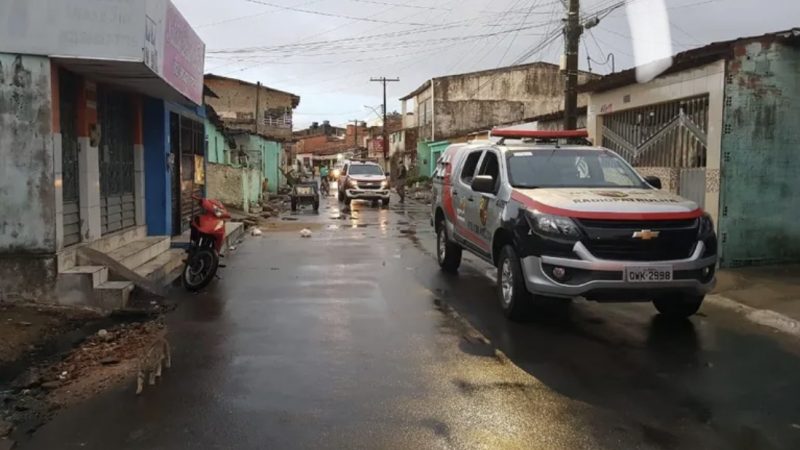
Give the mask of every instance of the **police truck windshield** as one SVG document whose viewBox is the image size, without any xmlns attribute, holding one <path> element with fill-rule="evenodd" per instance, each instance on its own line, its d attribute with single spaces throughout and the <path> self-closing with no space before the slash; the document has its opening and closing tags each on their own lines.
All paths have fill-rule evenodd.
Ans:
<svg viewBox="0 0 800 450">
<path fill-rule="evenodd" d="M 383 172 L 380 166 L 371 164 L 354 164 L 350 166 L 349 175 L 383 175 Z"/>
<path fill-rule="evenodd" d="M 555 149 L 551 151 L 540 150 L 508 152 L 508 174 L 511 185 L 520 188 L 555 188 L 570 187 L 593 188 L 647 188 L 648 186 L 624 161 L 613 153 L 608 151 Z"/>
</svg>

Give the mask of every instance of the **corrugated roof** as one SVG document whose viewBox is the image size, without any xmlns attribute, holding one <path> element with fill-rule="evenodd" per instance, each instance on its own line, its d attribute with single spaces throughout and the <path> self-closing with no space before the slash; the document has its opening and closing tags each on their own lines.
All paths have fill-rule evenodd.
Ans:
<svg viewBox="0 0 800 450">
<path fill-rule="evenodd" d="M 678 53 L 673 56 L 672 65 L 666 70 L 659 77 L 705 65 L 723 59 L 731 58 L 733 50 L 736 44 L 749 41 L 785 41 L 800 42 L 800 28 L 792 28 L 792 29 L 755 36 L 737 38 L 732 40 L 716 42 L 697 48 Z M 626 70 L 608 75 L 596 80 L 590 81 L 578 87 L 578 92 L 600 92 L 636 83 L 636 68 L 631 68 Z"/>
</svg>

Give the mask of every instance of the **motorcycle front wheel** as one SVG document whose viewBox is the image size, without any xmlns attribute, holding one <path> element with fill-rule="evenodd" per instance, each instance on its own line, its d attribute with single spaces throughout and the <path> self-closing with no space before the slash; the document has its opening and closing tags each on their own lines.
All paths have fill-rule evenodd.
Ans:
<svg viewBox="0 0 800 450">
<path fill-rule="evenodd" d="M 219 263 L 219 257 L 213 249 L 207 248 L 199 248 L 192 251 L 188 257 L 186 264 L 184 268 L 182 278 L 184 287 L 190 291 L 199 291 L 208 285 L 213 279 L 217 271 Z"/>
</svg>

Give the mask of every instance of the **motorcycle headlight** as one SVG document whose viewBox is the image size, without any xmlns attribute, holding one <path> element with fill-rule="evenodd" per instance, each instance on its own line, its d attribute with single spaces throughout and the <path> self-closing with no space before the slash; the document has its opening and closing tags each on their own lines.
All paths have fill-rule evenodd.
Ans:
<svg viewBox="0 0 800 450">
<path fill-rule="evenodd" d="M 701 237 L 707 236 L 713 234 L 715 231 L 714 223 L 711 217 L 708 213 L 704 213 L 699 219 L 700 220 L 698 234 Z"/>
<path fill-rule="evenodd" d="M 213 213 L 215 217 L 220 218 L 223 216 L 223 212 L 222 211 L 219 207 L 215 206 L 213 208 Z"/>
<path fill-rule="evenodd" d="M 533 211 L 528 211 L 527 216 L 529 224 L 536 233 L 549 236 L 564 238 L 579 238 L 581 233 L 573 220 L 567 217 L 545 214 Z"/>
</svg>

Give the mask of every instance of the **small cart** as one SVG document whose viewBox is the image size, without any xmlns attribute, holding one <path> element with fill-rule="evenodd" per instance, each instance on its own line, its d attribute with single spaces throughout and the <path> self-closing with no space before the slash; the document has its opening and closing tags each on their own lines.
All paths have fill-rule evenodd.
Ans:
<svg viewBox="0 0 800 450">
<path fill-rule="evenodd" d="M 318 184 L 314 181 L 303 181 L 301 182 L 297 182 L 293 187 L 290 195 L 291 207 L 291 211 L 297 211 L 298 205 L 307 204 L 311 204 L 315 212 L 319 212 L 320 197 Z"/>
</svg>

